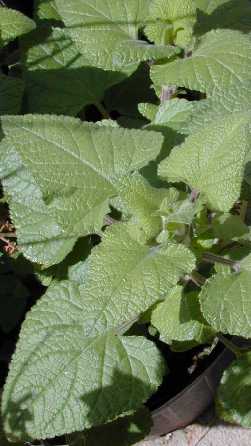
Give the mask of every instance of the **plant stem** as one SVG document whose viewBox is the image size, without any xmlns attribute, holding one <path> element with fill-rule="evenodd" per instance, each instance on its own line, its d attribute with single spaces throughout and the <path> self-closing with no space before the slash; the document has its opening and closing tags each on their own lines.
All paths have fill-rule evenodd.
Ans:
<svg viewBox="0 0 251 446">
<path fill-rule="evenodd" d="M 104 119 L 110 119 L 110 115 L 109 114 L 105 108 L 102 104 L 102 103 L 97 102 L 96 104 L 95 102 L 95 105 L 101 114 Z"/>
<path fill-rule="evenodd" d="M 195 271 L 194 270 L 190 276 L 189 275 L 190 280 L 196 284 L 196 285 L 200 287 L 204 285 L 206 281 L 206 278 L 199 273 L 200 272 Z"/>
<path fill-rule="evenodd" d="M 218 263 L 230 266 L 230 267 L 234 267 L 236 262 L 234 262 L 234 261 L 215 254 L 209 252 L 205 252 L 202 257 L 202 261 L 213 264 L 216 263 Z"/>
</svg>

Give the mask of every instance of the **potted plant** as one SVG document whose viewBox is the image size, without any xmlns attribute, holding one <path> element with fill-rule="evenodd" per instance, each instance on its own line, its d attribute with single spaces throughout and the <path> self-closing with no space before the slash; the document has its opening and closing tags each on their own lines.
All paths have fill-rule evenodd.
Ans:
<svg viewBox="0 0 251 446">
<path fill-rule="evenodd" d="M 161 0 L 146 1 L 132 0 L 85 1 L 81 0 L 37 0 L 25 14 L 2 5 L 0 9 L 1 122 L 0 175 L 2 190 L 0 208 L 1 226 L 0 230 L 1 334 L 0 360 L 3 365 L 2 419 L 5 442 L 76 445 L 132 445 L 149 434 L 162 434 L 192 421 L 210 402 L 221 378 L 216 400 L 219 416 L 249 428 L 251 421 L 251 399 L 249 389 L 251 356 L 248 345 L 243 342 L 251 337 L 251 191 L 250 187 L 251 5 L 249 1 Z"/>
</svg>

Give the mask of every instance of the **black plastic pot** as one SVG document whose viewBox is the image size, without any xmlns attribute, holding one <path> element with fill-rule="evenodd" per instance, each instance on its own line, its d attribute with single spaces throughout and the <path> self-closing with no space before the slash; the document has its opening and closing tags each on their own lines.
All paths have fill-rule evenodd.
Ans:
<svg viewBox="0 0 251 446">
<path fill-rule="evenodd" d="M 233 353 L 227 349 L 224 349 L 222 353 L 218 356 L 206 370 L 187 387 L 181 392 L 161 406 L 152 412 L 153 426 L 148 438 L 158 437 L 169 433 L 180 428 L 186 427 L 188 425 L 198 418 L 209 406 L 213 401 L 222 375 L 227 366 L 232 362 L 235 357 Z"/>
</svg>

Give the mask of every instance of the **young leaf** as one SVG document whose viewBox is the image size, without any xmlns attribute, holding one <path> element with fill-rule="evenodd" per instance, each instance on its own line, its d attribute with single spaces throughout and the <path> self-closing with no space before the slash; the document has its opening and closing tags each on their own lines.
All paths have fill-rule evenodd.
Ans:
<svg viewBox="0 0 251 446">
<path fill-rule="evenodd" d="M 0 9 L 0 46 L 7 43 L 12 40 L 18 37 L 31 31 L 35 28 L 35 23 L 29 18 L 18 11 L 1 6 Z"/>
<path fill-rule="evenodd" d="M 235 424 L 239 424 L 244 427 L 249 428 L 251 427 L 251 398 L 250 394 L 251 378 L 250 370 L 251 368 L 251 353 L 246 353 L 236 360 L 230 366 L 224 373 L 218 391 L 216 403 L 217 411 L 220 417 L 224 419 L 227 422 Z"/>
<path fill-rule="evenodd" d="M 151 72 L 152 81 L 158 85 L 175 85 L 202 92 L 207 94 L 207 97 L 216 97 L 227 91 L 230 95 L 232 88 L 236 88 L 236 83 L 240 85 L 250 79 L 251 67 L 251 60 L 249 56 L 251 49 L 251 38 L 237 31 L 219 29 L 211 31 L 202 37 L 197 49 L 193 53 L 191 57 L 177 60 L 165 65 L 156 65 L 152 67 Z"/>
<path fill-rule="evenodd" d="M 17 114 L 20 112 L 23 93 L 24 87 L 23 81 L 20 79 L 0 74 L 0 115 L 9 114 Z"/>
<path fill-rule="evenodd" d="M 32 46 L 27 52 L 25 64 L 26 96 L 28 111 L 32 113 L 51 113 L 71 115 L 75 115 L 84 108 L 87 104 L 95 104 L 98 106 L 103 99 L 105 90 L 123 79 L 123 75 L 109 71 L 105 71 L 94 67 L 87 67 L 87 61 L 78 51 L 74 43 L 67 34 L 64 29 L 57 28 L 51 29 L 49 37 L 47 28 L 40 28 L 37 33 L 29 36 L 23 43 L 24 46 Z M 44 32 L 44 39 L 41 38 Z"/>
<path fill-rule="evenodd" d="M 146 131 L 127 130 L 109 126 L 101 126 L 83 123 L 76 119 L 51 116 L 31 116 L 4 118 L 2 124 L 4 131 L 8 138 L 3 140 L 2 145 L 7 143 L 21 155 L 24 163 L 31 172 L 44 194 L 48 208 L 60 226 L 66 231 L 64 235 L 73 237 L 99 231 L 103 224 L 104 215 L 109 212 L 108 200 L 117 194 L 116 186 L 121 178 L 142 167 L 157 156 L 161 148 L 162 142 L 162 136 L 158 133 Z"/>
<path fill-rule="evenodd" d="M 34 179 L 28 170 L 24 168 L 17 152 L 8 146 L 6 142 L 0 144 L 0 177 L 5 193 L 8 197 L 11 218 L 16 230 L 18 245 L 25 257 L 36 263 L 48 266 L 58 263 L 71 251 L 76 241 L 76 237 L 67 236 L 62 229 L 56 222 L 49 209 L 43 201 L 42 194 Z"/>
<path fill-rule="evenodd" d="M 183 294 L 183 289 L 180 285 L 171 290 L 163 302 L 157 305 L 152 314 L 151 321 L 152 323 L 158 330 L 162 339 L 167 339 L 171 341 L 177 341 L 181 342 L 190 341 L 194 341 L 197 343 L 205 343 L 210 341 L 214 335 L 214 331 L 208 326 L 201 313 L 199 305 L 198 296 L 196 293 Z"/>
<path fill-rule="evenodd" d="M 87 0 L 82 1 L 78 0 L 73 0 L 69 3 L 62 0 L 55 0 L 57 8 L 70 34 L 78 49 L 88 60 L 90 65 L 110 70 L 123 71 L 130 73 L 134 71 L 141 61 L 145 61 L 151 59 L 158 59 L 169 58 L 179 53 L 179 49 L 171 46 L 158 45 L 160 46 L 151 45 L 146 42 L 139 39 L 139 29 L 143 26 L 148 14 L 149 0 L 119 0 L 103 2 L 103 0 L 96 0 L 95 4 Z"/>
<path fill-rule="evenodd" d="M 177 46 L 186 47 L 191 41 L 194 26 L 196 19 L 196 8 L 193 0 L 186 0 L 186 3 L 182 0 L 153 0 L 150 5 L 149 18 L 150 24 L 146 26 L 145 31 L 146 34 L 149 39 L 157 44 L 176 44 Z"/>
<path fill-rule="evenodd" d="M 57 11 L 56 7 L 55 2 L 54 0 L 35 0 L 35 13 L 34 13 L 36 20 L 45 20 L 59 22 L 61 21 L 61 18 Z"/>
<path fill-rule="evenodd" d="M 201 292 L 200 297 L 201 308 L 203 315 L 209 324 L 217 331 L 228 334 L 240 336 L 248 338 L 251 337 L 251 302 L 249 297 L 251 284 L 251 273 L 245 271 L 238 274 L 229 274 L 219 273 L 207 281 Z"/>
<path fill-rule="evenodd" d="M 171 181 L 183 181 L 206 196 L 210 207 L 226 212 L 230 210 L 234 203 L 240 197 L 241 187 L 244 176 L 245 157 L 250 148 L 249 121 L 249 115 L 241 114 L 232 118 L 224 119 L 216 124 L 212 124 L 196 133 L 188 136 L 184 143 L 173 150 L 169 157 L 160 163 L 159 172 L 160 176 L 166 178 Z"/>
<path fill-rule="evenodd" d="M 46 294 L 30 312 L 22 328 L 16 351 L 13 357 L 3 395 L 2 409 L 5 431 L 11 439 L 48 438 L 82 430 L 114 420 L 119 416 L 138 409 L 141 405 L 159 386 L 165 369 L 161 356 L 154 344 L 142 337 L 125 337 L 115 334 L 122 318 L 125 322 L 129 316 L 127 309 L 124 312 L 118 299 L 115 305 L 103 306 L 101 320 L 98 321 L 94 310 L 96 306 L 96 297 L 90 284 L 87 301 L 87 289 L 83 290 L 73 283 L 62 282 L 49 288 Z M 136 302 L 133 295 L 130 295 L 130 311 L 134 307 Z M 104 318 L 107 311 L 113 314 L 112 321 Z"/>
</svg>

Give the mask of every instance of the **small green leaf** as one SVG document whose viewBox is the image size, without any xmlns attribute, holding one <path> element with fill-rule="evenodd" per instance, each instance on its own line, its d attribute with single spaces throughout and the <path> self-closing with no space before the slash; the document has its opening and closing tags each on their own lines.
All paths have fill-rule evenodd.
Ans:
<svg viewBox="0 0 251 446">
<path fill-rule="evenodd" d="M 5 118 L 1 122 L 4 130 L 8 137 L 1 142 L 3 150 L 7 144 L 21 155 L 24 163 L 31 172 L 44 195 L 50 213 L 64 231 L 65 238 L 86 235 L 100 230 L 103 225 L 104 214 L 109 213 L 108 200 L 118 194 L 116 187 L 120 179 L 143 166 L 158 155 L 162 144 L 162 136 L 154 132 L 123 129 L 111 126 L 102 126 L 84 123 L 77 119 L 51 116 L 28 115 L 23 117 Z"/>
<path fill-rule="evenodd" d="M 78 51 L 74 43 L 67 34 L 64 29 L 58 28 L 52 28 L 48 36 L 48 28 L 40 28 L 34 33 L 24 40 L 23 45 L 31 47 L 28 49 L 25 63 L 26 97 L 28 111 L 32 113 L 51 113 L 71 115 L 75 115 L 83 109 L 87 104 L 99 104 L 103 99 L 105 90 L 114 84 L 120 82 L 124 77 L 122 74 L 87 66 L 87 61 Z M 42 38 L 44 32 L 44 38 Z"/>
<path fill-rule="evenodd" d="M 17 114 L 20 112 L 23 94 L 24 86 L 23 81 L 20 79 L 0 74 L 0 115 L 9 114 Z"/>
<path fill-rule="evenodd" d="M 246 353 L 236 360 L 234 362 L 224 373 L 218 391 L 216 403 L 217 411 L 218 415 L 227 422 L 240 425 L 246 428 L 251 428 L 251 395 L 250 391 L 251 385 L 251 375 L 250 371 L 251 367 L 251 353 Z"/>
<path fill-rule="evenodd" d="M 158 329 L 162 340 L 177 341 L 181 342 L 194 341 L 199 344 L 209 342 L 214 336 L 214 331 L 208 326 L 201 313 L 199 305 L 198 295 L 194 293 L 183 294 L 183 289 L 180 285 L 171 290 L 163 302 L 159 303 L 153 311 L 151 321 L 154 326 Z"/>
<path fill-rule="evenodd" d="M 142 234 L 143 239 L 149 240 L 157 236 L 162 228 L 161 216 L 157 215 L 157 211 L 163 200 L 168 193 L 168 189 L 158 189 L 151 186 L 140 174 L 137 173 L 132 176 L 123 179 L 119 186 L 119 195 L 123 205 L 126 207 L 128 214 L 132 216 L 130 223 L 132 226 L 139 227 Z"/>
<path fill-rule="evenodd" d="M 249 297 L 251 284 L 251 274 L 248 272 L 242 272 L 238 274 L 229 274 L 219 273 L 207 281 L 201 292 L 200 297 L 201 308 L 203 315 L 209 324 L 217 331 L 228 334 L 240 336 L 248 338 L 251 337 L 251 302 Z"/>
<path fill-rule="evenodd" d="M 175 44 L 182 47 L 186 47 L 191 41 L 194 26 L 196 19 L 196 8 L 193 0 L 186 0 L 185 2 L 182 0 L 153 0 L 150 5 L 149 18 L 150 24 L 146 26 L 145 31 L 146 34 L 149 39 L 157 44 Z"/>
<path fill-rule="evenodd" d="M 249 234 L 249 229 L 247 225 L 243 221 L 239 215 L 234 215 L 226 213 L 213 220 L 212 225 L 212 229 L 214 236 L 225 241 L 230 240 L 237 240 L 243 238 Z"/>
<path fill-rule="evenodd" d="M 34 15 L 37 20 L 44 20 L 60 22 L 61 18 L 57 11 L 56 7 L 55 2 L 54 0 L 35 0 L 35 11 Z"/>
<path fill-rule="evenodd" d="M 169 157 L 160 163 L 159 172 L 160 176 L 174 182 L 178 181 L 182 181 L 186 183 L 191 187 L 205 195 L 209 204 L 213 209 L 217 209 L 224 212 L 229 211 L 240 195 L 242 182 L 244 177 L 245 156 L 250 148 L 249 125 L 249 115 L 242 114 L 231 118 L 227 118 L 216 124 L 212 124 L 198 132 L 188 136 L 183 144 L 173 149 Z"/>
<path fill-rule="evenodd" d="M 1 6 L 0 7 L 0 44 L 6 44 L 10 41 L 18 37 L 31 31 L 35 28 L 35 23 L 29 18 L 18 11 Z"/>
<path fill-rule="evenodd" d="M 139 31 L 142 27 L 148 15 L 149 0 L 119 0 L 103 2 L 103 0 L 96 0 L 95 4 L 86 0 L 82 1 L 78 0 L 73 0 L 69 3 L 62 0 L 55 0 L 57 8 L 66 26 L 71 37 L 76 44 L 78 49 L 88 60 L 90 65 L 110 70 L 123 71 L 130 73 L 136 69 L 140 62 L 152 59 L 160 59 L 169 58 L 179 53 L 179 49 L 171 46 L 159 45 L 151 45 L 146 42 L 139 39 Z"/>
</svg>

